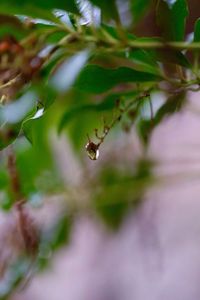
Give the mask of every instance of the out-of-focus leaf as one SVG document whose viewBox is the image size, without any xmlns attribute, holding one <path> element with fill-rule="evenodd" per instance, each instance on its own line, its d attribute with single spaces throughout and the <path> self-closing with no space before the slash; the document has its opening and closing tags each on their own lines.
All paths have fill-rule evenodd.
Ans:
<svg viewBox="0 0 200 300">
<path fill-rule="evenodd" d="M 49 74 L 47 73 L 51 71 L 49 70 L 45 70 L 47 71 L 43 73 L 42 79 L 41 81 L 34 84 L 34 82 L 31 87 L 31 91 L 32 91 L 37 95 L 37 99 L 39 99 L 37 105 L 38 103 L 38 109 L 40 108 L 44 108 L 44 111 L 48 109 L 54 102 L 57 96 L 57 93 L 53 87 L 49 84 L 48 80 Z"/>
<path fill-rule="evenodd" d="M 156 60 L 156 58 L 155 53 L 150 52 L 143 50 L 134 50 L 129 53 L 128 58 L 135 63 L 135 64 L 140 66 L 148 72 L 155 74 L 160 74 L 159 66 Z"/>
<path fill-rule="evenodd" d="M 68 123 L 71 119 L 78 116 L 80 112 L 81 113 L 84 113 L 84 111 L 96 111 L 97 109 L 97 105 L 93 104 L 81 104 L 83 105 L 76 106 L 69 110 L 65 112 L 60 121 L 58 129 L 58 132 L 61 132 L 62 130 Z"/>
<path fill-rule="evenodd" d="M 116 28 L 116 27 L 111 26 L 104 23 L 101 26 L 100 30 L 105 34 L 107 35 L 107 34 L 113 38 L 117 40 L 120 39 L 119 33 Z"/>
<path fill-rule="evenodd" d="M 97 103 L 86 103 L 78 105 L 74 105 L 66 110 L 66 112 L 62 115 L 58 128 L 58 132 L 61 132 L 65 126 L 67 126 L 70 121 L 74 118 L 79 116 L 79 114 L 86 114 L 91 111 L 98 112 L 104 112 L 112 110 L 116 105 L 117 100 L 121 98 L 125 99 L 125 101 L 129 99 L 132 101 L 138 94 L 138 92 L 134 91 L 130 91 L 132 92 L 113 93 L 105 97 L 101 102 Z"/>
<path fill-rule="evenodd" d="M 97 213 L 103 220 L 111 229 L 118 229 L 120 225 L 127 213 L 131 209 L 137 208 L 138 204 L 142 202 L 144 193 L 146 189 L 152 182 L 153 178 L 151 172 L 152 163 L 145 161 L 139 161 L 135 169 L 135 171 L 132 175 L 128 172 L 123 172 L 113 168 L 104 168 L 104 169 L 100 176 L 101 190 L 98 185 L 98 191 L 94 196 L 95 198 L 94 205 Z"/>
<path fill-rule="evenodd" d="M 148 142 L 151 134 L 154 128 L 160 124 L 163 119 L 181 110 L 185 102 L 185 94 L 183 91 L 182 93 L 176 94 L 168 98 L 164 104 L 160 107 L 152 120 L 150 119 L 145 119 L 139 118 L 137 125 L 138 132 L 141 138 L 146 146 Z"/>
<path fill-rule="evenodd" d="M 0 150 L 2 150 L 15 141 L 19 134 L 21 127 L 21 123 L 17 124 L 12 124 L 4 123 L 0 128 Z"/>
<path fill-rule="evenodd" d="M 37 119 L 41 118 L 43 116 L 44 112 L 44 108 L 39 108 L 41 109 L 38 109 L 36 113 L 34 115 L 23 122 L 22 129 L 24 133 L 24 134 L 27 139 L 31 144 L 33 143 L 32 128 L 34 125 Z"/>
<path fill-rule="evenodd" d="M 116 69 L 109 69 L 103 68 L 97 65 L 87 65 L 83 70 L 77 80 L 75 86 L 81 90 L 91 93 L 97 94 L 105 92 L 109 90 L 115 86 L 122 83 L 128 83 L 135 82 L 133 83 L 144 82 L 149 82 L 158 81 L 162 78 L 156 75 L 144 72 L 140 72 L 130 68 L 126 67 L 120 67 Z"/>
<path fill-rule="evenodd" d="M 10 144 L 16 139 L 20 132 L 23 121 L 31 114 L 35 106 L 36 102 L 36 98 L 35 94 L 31 93 L 26 93 L 26 94 L 21 97 L 21 98 L 1 107 L 0 112 L 0 119 L 2 126 L 1 124 L 0 131 L 0 150 L 4 149 L 6 147 Z"/>
<path fill-rule="evenodd" d="M 196 20 L 194 30 L 194 36 L 193 41 L 196 42 L 200 42 L 200 18 Z M 199 50 L 195 51 L 194 52 L 194 61 L 195 71 L 197 71 L 199 67 Z"/>
<path fill-rule="evenodd" d="M 100 28 L 99 31 L 99 35 L 102 36 L 102 42 L 104 41 L 105 37 L 111 39 L 112 39 L 113 42 L 116 42 L 117 40 L 121 40 L 121 37 L 119 32 L 116 27 L 108 25 L 104 23 L 103 23 Z M 123 32 L 124 36 L 129 40 L 136 40 L 136 36 L 134 34 L 127 32 Z"/>
<path fill-rule="evenodd" d="M 167 63 L 180 65 L 186 68 L 191 68 L 191 64 L 187 58 L 182 52 L 178 51 L 174 51 L 170 49 L 166 50 L 157 50 L 156 52 L 157 60 L 161 62 Z"/>
<path fill-rule="evenodd" d="M 157 22 L 162 32 L 164 38 L 168 40 L 176 41 L 180 41 L 184 39 L 186 18 L 188 15 L 188 10 L 187 1 L 185 0 L 159 0 L 159 2 L 157 6 Z"/>
<path fill-rule="evenodd" d="M 109 96 L 101 102 L 97 104 L 85 104 L 77 105 L 66 111 L 62 117 L 59 124 L 58 131 L 59 132 L 61 132 L 63 128 L 67 125 L 70 120 L 75 117 L 78 117 L 80 113 L 82 113 L 90 111 L 95 111 L 99 112 L 106 111 L 110 110 L 114 108 L 116 104 L 117 95 L 115 94 Z"/>
<path fill-rule="evenodd" d="M 25 36 L 28 32 L 28 31 L 23 25 L 23 24 L 17 17 L 13 16 L 10 15 L 10 16 L 0 14 L 0 39 L 11 34 L 12 31 L 12 35 L 17 39 L 19 39 Z"/>
<path fill-rule="evenodd" d="M 42 114 L 42 108 L 37 111 L 38 118 L 32 119 L 24 123 L 22 129 L 25 131 L 24 127 L 27 125 L 26 139 L 27 137 L 32 141 L 32 145 L 23 137 L 17 140 L 15 144 L 15 153 L 16 151 L 18 169 L 20 174 L 20 178 L 23 183 L 22 187 L 24 195 L 29 199 L 30 195 L 33 195 L 33 193 L 53 193 L 58 192 L 59 188 L 61 188 L 62 182 L 59 177 L 58 171 L 54 163 L 52 154 L 51 145 L 49 139 L 49 133 L 54 123 L 54 117 L 53 112 L 55 112 L 55 109 L 48 109 L 45 114 L 41 118 L 38 114 Z"/>
<path fill-rule="evenodd" d="M 9 180 L 8 176 L 5 171 L 6 170 L 0 170 L 0 188 L 1 190 L 7 185 Z"/>
<path fill-rule="evenodd" d="M 194 35 L 194 42 L 200 42 L 200 18 L 195 22 Z"/>
<path fill-rule="evenodd" d="M 97 204 L 96 209 L 98 214 L 109 227 L 113 229 L 118 229 L 125 215 L 128 211 L 130 209 L 131 205 L 125 201 L 123 202 L 124 197 L 126 197 L 126 193 L 125 193 L 122 188 L 121 190 L 112 188 L 113 189 L 109 189 L 109 197 L 115 198 L 116 202 L 105 203 Z M 107 196 L 102 194 L 103 198 Z"/>
<path fill-rule="evenodd" d="M 176 64 L 180 65 L 186 68 L 191 68 L 191 64 L 185 54 L 184 54 L 180 51 L 169 49 L 164 50 L 160 49 L 154 50 L 144 50 L 138 49 L 140 50 L 135 50 L 129 51 L 126 56 L 134 62 L 138 63 L 147 67 L 147 71 L 154 72 L 158 69 L 158 65 L 157 62 Z M 161 38 L 148 38 L 144 37 L 146 38 L 139 38 L 135 39 L 136 43 L 138 40 L 140 43 L 144 42 L 148 42 L 150 43 L 156 41 L 161 42 Z"/>
<path fill-rule="evenodd" d="M 14 27 L 19 29 L 20 30 L 24 29 L 23 28 L 23 25 L 20 20 L 16 17 L 15 16 L 11 16 L 0 14 L 0 23 L 1 27 L 3 25 L 12 25 Z"/>
<path fill-rule="evenodd" d="M 22 257 L 18 259 L 7 269 L 6 276 L 1 280 L 0 285 L 0 299 L 3 300 L 9 299 L 12 293 L 13 293 L 14 289 L 16 289 L 25 278 L 28 273 L 29 270 L 30 272 L 31 261 L 24 257 Z"/>
<path fill-rule="evenodd" d="M 52 29 L 52 33 L 48 35 L 47 36 L 45 40 L 49 45 L 57 44 L 60 40 L 66 36 L 66 33 L 63 31 L 59 31 L 55 29 L 54 33 L 53 31 L 53 27 Z M 38 33 L 38 35 L 42 35 L 43 33 L 45 36 L 45 30 L 43 29 L 39 30 L 35 30 L 36 33 Z M 48 31 L 47 27 L 46 29 L 46 33 Z M 51 30 L 49 27 L 49 31 Z"/>
<path fill-rule="evenodd" d="M 152 3 L 152 1 L 150 0 L 146 1 L 148 0 L 130 0 L 130 7 L 133 17 L 133 21 L 135 25 L 141 18 Z"/>
<path fill-rule="evenodd" d="M 44 1 L 36 0 L 32 1 L 22 0 L 21 1 L 15 0 L 10 0 L 9 2 L 5 0 L 1 0 L 0 5 L 0 9 L 1 13 L 10 14 L 29 15 L 31 16 L 40 18 L 40 17 L 49 19 L 50 15 L 51 17 L 50 11 L 57 8 L 58 9 L 62 9 L 76 14 L 80 14 L 80 13 L 76 4 L 74 0 L 52 0 Z"/>
<path fill-rule="evenodd" d="M 90 2 L 96 6 L 97 6 L 101 9 L 102 13 L 102 15 L 106 17 L 108 19 L 113 19 L 117 21 L 119 21 L 119 16 L 116 4 L 116 0 L 108 0 L 110 1 L 104 0 L 89 0 Z"/>
<path fill-rule="evenodd" d="M 63 62 L 64 58 L 64 53 L 62 51 L 58 51 L 54 56 L 50 58 L 48 62 L 44 65 L 40 73 L 42 77 L 43 78 L 47 80 L 48 80 L 50 76 L 53 72 L 54 70 L 55 72 L 55 68 Z"/>
<path fill-rule="evenodd" d="M 71 229 L 72 221 L 72 219 L 68 217 L 70 216 L 66 216 L 62 218 L 61 218 L 53 228 L 51 228 L 50 240 L 51 238 L 50 245 L 52 250 L 55 250 L 59 248 L 68 242 Z"/>
<path fill-rule="evenodd" d="M 155 117 L 154 120 L 155 126 L 157 125 L 166 117 L 181 110 L 181 109 L 185 103 L 185 92 L 181 92 L 181 93 L 173 95 L 167 99 L 166 103 L 163 104 L 157 112 Z"/>
<path fill-rule="evenodd" d="M 43 233 L 41 237 L 41 240 L 39 252 L 39 266 L 42 270 L 48 264 L 49 258 L 49 254 L 57 250 L 68 243 L 70 238 L 71 229 L 73 224 L 73 222 L 72 218 L 66 215 L 67 216 L 62 216 L 58 221 L 45 231 Z"/>
<path fill-rule="evenodd" d="M 8 104 L 1 107 L 0 112 L 0 121 L 2 125 L 1 124 L 0 131 L 0 150 L 4 149 L 5 148 L 10 144 L 15 141 L 15 140 L 18 136 L 20 132 L 22 122 L 26 119 L 26 118 L 32 111 L 34 107 L 36 102 L 35 95 L 32 93 L 27 93 L 20 98 Z"/>
<path fill-rule="evenodd" d="M 84 146 L 86 144 L 87 138 L 87 134 L 93 131 L 94 128 L 98 128 L 103 125 L 102 124 L 102 120 L 99 116 L 98 112 L 94 111 L 87 111 L 87 113 L 80 113 L 78 118 L 75 118 L 72 120 L 67 128 L 67 132 L 71 142 L 73 146 L 74 151 L 77 151 L 77 154 L 82 153 L 85 155 L 85 151 Z"/>
<path fill-rule="evenodd" d="M 51 80 L 51 84 L 53 85 L 55 89 L 61 92 L 66 92 L 72 85 L 81 71 L 87 61 L 89 57 L 89 50 L 85 50 L 78 53 L 72 57 L 68 59 L 63 63 L 61 65 L 56 72 Z"/>
</svg>

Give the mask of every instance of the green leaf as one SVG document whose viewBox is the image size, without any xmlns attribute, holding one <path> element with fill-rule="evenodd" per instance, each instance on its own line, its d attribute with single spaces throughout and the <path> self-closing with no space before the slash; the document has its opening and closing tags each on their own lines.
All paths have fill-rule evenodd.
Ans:
<svg viewBox="0 0 200 300">
<path fill-rule="evenodd" d="M 15 141 L 19 134 L 21 127 L 21 123 L 17 124 L 12 124 L 4 123 L 0 128 L 0 150 L 2 150 L 8 146 Z"/>
<path fill-rule="evenodd" d="M 24 121 L 22 125 L 22 129 L 24 133 L 25 136 L 30 143 L 33 144 L 33 132 L 32 130 L 35 124 L 38 125 L 36 124 L 38 119 L 39 119 L 43 116 L 44 112 L 44 108 L 39 108 L 41 109 L 38 109 L 36 113 L 31 117 Z"/>
<path fill-rule="evenodd" d="M 159 109 L 153 119 L 153 120 L 147 119 L 149 120 L 145 120 L 141 118 L 139 118 L 137 125 L 137 129 L 140 136 L 145 145 L 147 145 L 152 132 L 154 128 L 160 124 L 163 120 L 165 118 L 181 110 L 185 102 L 185 92 L 181 92 L 181 93 L 170 96 L 166 101 Z"/>
<path fill-rule="evenodd" d="M 0 288 L 0 299 L 3 300 L 9 299 L 13 293 L 13 291 L 23 283 L 30 269 L 31 261 L 26 257 L 21 256 L 20 258 L 19 256 L 13 261 L 12 259 L 8 264 L 7 268 L 5 271 L 5 275 L 3 279 L 2 277 Z"/>
<path fill-rule="evenodd" d="M 6 14 L 13 15 L 11 14 L 27 15 L 39 18 L 50 19 L 52 19 L 52 15 L 50 11 L 54 9 L 60 9 L 68 11 L 76 14 L 80 14 L 80 13 L 76 4 L 74 0 L 51 0 L 45 1 L 37 0 L 31 1 L 23 0 L 17 1 L 19 0 L 12 0 L 8 1 L 4 0 L 1 0 L 0 5 L 0 12 Z"/>
<path fill-rule="evenodd" d="M 160 49 L 154 50 L 146 50 L 136 49 L 138 50 L 133 50 L 129 52 L 128 53 L 128 58 L 130 59 L 136 64 L 146 68 L 146 71 L 156 74 L 159 74 L 159 70 L 160 68 L 157 62 L 176 64 L 180 65 L 186 68 L 191 68 L 191 64 L 186 55 L 179 51 L 171 49 L 164 50 Z M 157 38 L 139 38 L 135 39 L 136 43 L 137 41 L 142 42 L 142 41 L 151 43 L 155 41 L 162 42 L 162 40 Z"/>
<path fill-rule="evenodd" d="M 156 126 L 166 117 L 181 110 L 182 107 L 185 102 L 185 92 L 181 92 L 181 93 L 173 95 L 167 99 L 166 103 L 164 103 L 162 107 L 158 110 L 154 119 L 154 126 Z"/>
<path fill-rule="evenodd" d="M 97 6 L 101 9 L 103 17 L 104 16 L 108 19 L 113 19 L 117 21 L 119 21 L 119 16 L 115 0 L 90 0 L 90 2 L 96 6 Z"/>
<path fill-rule="evenodd" d="M 152 1 L 150 0 L 146 1 L 148 0 L 130 0 L 130 7 L 133 17 L 133 21 L 135 25 L 141 18 L 152 3 Z"/>
<path fill-rule="evenodd" d="M 12 35 L 17 39 L 21 39 L 21 38 L 26 36 L 26 35 L 29 31 L 26 29 L 25 28 L 23 24 L 17 17 L 13 16 L 4 15 L 0 14 L 0 38 L 10 35 L 11 31 L 12 33 Z"/>
<path fill-rule="evenodd" d="M 96 210 L 98 214 L 108 226 L 112 229 L 118 229 L 122 222 L 124 217 L 130 209 L 130 205 L 127 203 L 119 200 L 121 199 L 125 196 L 123 190 L 116 189 L 116 190 L 112 188 L 113 189 L 109 189 L 110 197 L 115 198 L 116 202 L 96 204 Z M 104 198 L 101 198 L 101 199 L 97 201 L 104 201 Z M 106 195 L 101 195 L 104 197 L 106 198 Z"/>
<path fill-rule="evenodd" d="M 166 50 L 158 50 L 154 53 L 156 53 L 157 60 L 163 63 L 167 63 L 180 65 L 186 68 L 191 68 L 191 64 L 186 56 L 186 55 L 179 51 L 175 51 L 170 49 Z"/>
<path fill-rule="evenodd" d="M 121 67 L 114 69 L 108 69 L 101 67 L 97 65 L 87 65 L 83 70 L 77 80 L 75 86 L 79 89 L 87 92 L 96 94 L 105 92 L 109 90 L 115 86 L 122 83 L 130 83 L 147 82 L 158 81 L 162 78 L 156 75 L 144 72 L 140 72 L 130 68 L 126 67 Z"/>
<path fill-rule="evenodd" d="M 51 149 L 48 138 L 51 127 L 54 120 L 52 120 L 52 116 L 48 115 L 50 108 L 45 115 L 37 119 L 32 119 L 26 122 L 26 124 L 30 122 L 28 135 L 29 135 L 33 142 L 32 146 L 21 134 L 21 138 L 16 140 L 15 146 L 15 150 L 17 158 L 17 163 L 21 181 L 23 183 L 22 187 L 23 193 L 28 199 L 36 193 L 50 193 L 54 193 L 60 189 L 62 182 L 58 174 L 58 170 L 54 163 Z M 24 130 L 24 123 L 23 128 Z"/>
<path fill-rule="evenodd" d="M 0 150 L 4 149 L 6 147 L 10 144 L 15 141 L 15 140 L 18 136 L 21 129 L 21 126 L 23 122 L 32 112 L 34 108 L 36 103 L 36 99 L 34 94 L 32 93 L 27 93 L 20 98 L 8 104 L 1 107 L 0 112 L 0 121 L 2 125 L 1 124 L 0 131 Z"/>
<path fill-rule="evenodd" d="M 137 65 L 146 71 L 150 73 L 157 74 L 157 75 L 160 74 L 159 66 L 156 60 L 157 57 L 156 56 L 152 51 L 148 51 L 137 49 L 139 50 L 134 50 L 130 52 L 128 58 L 132 61 Z"/>
<path fill-rule="evenodd" d="M 135 168 L 134 173 L 132 173 L 114 168 L 104 167 L 102 172 L 98 181 L 98 185 L 98 189 L 93 191 L 94 199 L 93 204 L 97 213 L 106 224 L 110 228 L 114 230 L 118 229 L 127 213 L 130 212 L 130 209 L 137 209 L 138 205 L 142 202 L 144 193 L 149 185 L 152 181 L 153 177 L 151 171 L 152 163 L 148 161 L 138 161 L 138 162 Z M 95 183 L 93 187 L 97 186 Z"/>
<path fill-rule="evenodd" d="M 44 232 L 42 239 L 42 243 L 48 244 L 51 249 L 51 250 L 55 250 L 59 248 L 68 242 L 70 234 L 72 223 L 72 219 L 67 216 L 62 216 L 52 227 L 47 230 L 49 231 Z"/>
<path fill-rule="evenodd" d="M 90 111 L 95 111 L 99 112 L 106 111 L 110 110 L 114 108 L 116 104 L 116 99 L 118 99 L 118 95 L 114 94 L 107 97 L 101 103 L 95 104 L 82 104 L 74 106 L 66 111 L 63 115 L 60 121 L 58 129 L 58 132 L 61 132 L 62 130 L 70 121 L 72 119 L 79 116 L 79 114 Z"/>
<path fill-rule="evenodd" d="M 194 35 L 194 42 L 200 42 L 200 18 L 195 22 Z"/>
<path fill-rule="evenodd" d="M 117 31 L 116 27 L 114 27 L 104 23 L 103 22 L 100 28 L 100 32 L 102 31 L 105 35 L 109 35 L 110 36 L 115 40 L 119 40 L 120 38 L 119 32 Z"/>
<path fill-rule="evenodd" d="M 48 228 L 42 232 L 40 246 L 39 250 L 38 265 L 40 269 L 41 270 L 42 270 L 48 266 L 51 262 L 49 259 L 49 253 L 56 252 L 54 251 L 58 250 L 65 245 L 69 243 L 70 238 L 71 234 L 71 230 L 73 225 L 73 219 L 71 216 L 65 215 L 64 216 L 60 216 L 60 218 L 56 220 L 56 222 Z"/>
<path fill-rule="evenodd" d="M 188 10 L 187 1 L 185 0 L 176 0 L 172 1 L 168 0 L 159 0 L 157 8 L 157 22 L 162 32 L 163 37 L 168 40 L 176 41 L 180 41 L 184 39 L 185 31 L 185 26 L 186 18 L 188 15 Z"/>
</svg>

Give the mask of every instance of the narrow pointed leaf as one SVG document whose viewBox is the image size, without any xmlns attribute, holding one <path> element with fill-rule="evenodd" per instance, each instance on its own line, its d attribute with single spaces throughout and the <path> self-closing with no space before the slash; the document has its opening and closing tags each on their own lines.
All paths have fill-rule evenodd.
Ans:
<svg viewBox="0 0 200 300">
<path fill-rule="evenodd" d="M 163 36 L 166 40 L 179 41 L 183 40 L 184 39 L 185 31 L 185 26 L 186 18 L 188 15 L 188 10 L 187 1 L 185 0 L 176 0 L 172 1 L 168 0 L 159 0 L 159 2 L 157 8 L 157 22 L 161 30 Z"/>
<path fill-rule="evenodd" d="M 80 89 L 87 92 L 96 94 L 105 92 L 109 90 L 115 86 L 122 83 L 128 83 L 149 82 L 161 80 L 161 77 L 156 75 L 144 72 L 137 71 L 133 69 L 126 67 L 121 67 L 114 69 L 108 69 L 101 67 L 97 65 L 87 65 L 83 70 L 78 78 L 75 86 Z"/>
</svg>

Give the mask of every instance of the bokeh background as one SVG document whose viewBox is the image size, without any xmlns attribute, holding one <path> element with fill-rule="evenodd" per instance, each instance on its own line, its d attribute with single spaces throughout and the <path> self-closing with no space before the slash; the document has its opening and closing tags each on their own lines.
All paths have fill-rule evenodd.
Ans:
<svg viewBox="0 0 200 300">
<path fill-rule="evenodd" d="M 16 212 L 10 208 L 13 200 L 7 187 L 9 179 L 5 170 L 6 162 L 6 150 L 0 153 L 0 202 L 2 209 L 0 221 L 0 273 L 1 279 L 0 290 L 1 294 L 10 285 L 15 274 L 26 271 L 26 277 L 21 285 L 9 299 L 16 300 L 133 300 L 198 300 L 200 296 L 200 182 L 200 105 L 199 101 L 200 93 L 187 93 L 187 103 L 181 111 L 165 119 L 153 132 L 147 152 L 144 153 L 143 147 L 134 128 L 127 128 L 125 120 L 113 129 L 101 147 L 99 160 L 93 162 L 88 159 L 85 149 L 88 134 L 94 129 L 102 127 L 102 115 L 109 120 L 112 116 L 112 112 L 80 111 L 70 118 L 68 126 L 59 136 L 57 132 L 57 124 L 65 106 L 69 106 L 75 101 L 87 102 L 89 96 L 78 92 L 70 91 L 50 107 L 44 117 L 32 121 L 34 140 L 33 147 L 22 135 L 14 144 L 23 192 L 28 198 L 27 209 L 35 223 L 42 231 L 43 242 L 40 246 L 39 258 L 40 272 L 34 261 L 31 266 L 22 260 L 4 277 L 4 272 L 11 261 L 15 261 L 21 251 L 22 241 L 16 231 Z M 156 26 L 154 12 L 154 0 L 144 13 L 144 17 L 135 30 L 138 35 L 149 36 L 159 35 L 159 30 Z M 187 36 L 193 31 L 194 22 L 200 15 L 200 4 L 198 0 L 189 0 L 190 14 L 187 24 Z M 119 1 L 123 24 L 128 24 L 129 12 L 125 1 Z M 154 105 L 161 105 L 164 97 L 162 93 L 156 93 L 152 95 Z M 96 10 L 96 23 L 99 15 Z M 111 63 L 105 60 L 105 65 Z"/>
</svg>

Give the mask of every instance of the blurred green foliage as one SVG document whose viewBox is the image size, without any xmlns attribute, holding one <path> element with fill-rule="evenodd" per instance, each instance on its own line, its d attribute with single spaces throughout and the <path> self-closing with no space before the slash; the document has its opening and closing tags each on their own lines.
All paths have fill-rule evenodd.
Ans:
<svg viewBox="0 0 200 300">
<path fill-rule="evenodd" d="M 41 206 L 46 196 L 50 198 L 55 195 L 64 195 L 66 203 L 61 215 L 54 219 L 48 229 L 39 229 L 38 252 L 34 259 L 27 253 L 20 256 L 7 270 L 9 281 L 0 283 L 0 299 L 6 299 L 20 282 L 24 280 L 30 266 L 34 265 L 34 272 L 48 265 L 51 254 L 70 241 L 70 233 L 77 213 L 82 209 L 70 191 L 74 189 L 80 199 L 84 194 L 88 195 L 86 207 L 100 218 L 112 230 L 119 228 L 125 216 L 137 209 L 143 202 L 147 188 L 155 182 L 153 164 L 145 155 L 153 131 L 164 119 L 181 110 L 186 102 L 188 89 L 199 90 L 200 84 L 199 62 L 200 20 L 196 20 L 194 27 L 194 37 L 192 41 L 186 42 L 185 26 L 188 15 L 188 1 L 184 0 L 133 1 L 127 0 L 128 6 L 127 17 L 131 18 L 129 27 L 124 27 L 124 16 L 121 12 L 122 1 L 90 0 L 86 1 L 66 0 L 36 1 L 18 0 L 0 1 L 0 139 L 0 206 L 5 210 L 16 209 L 16 187 L 13 182 L 18 175 L 20 182 L 20 194 L 30 207 L 36 205 L 38 200 Z M 112 156 L 112 152 L 102 160 L 102 164 L 88 164 L 84 145 L 91 142 L 100 148 L 100 162 L 103 143 L 113 144 L 113 140 L 120 138 L 121 127 L 116 125 L 120 124 L 128 132 L 132 126 L 137 133 L 141 148 L 141 152 L 135 163 L 126 165 L 123 152 L 118 151 L 117 156 Z M 153 10 L 161 36 L 143 36 L 135 33 L 135 28 L 144 22 L 142 17 Z M 59 163 L 64 165 L 67 153 L 67 164 L 70 171 L 73 158 L 79 164 L 80 170 L 84 174 L 81 185 L 71 186 L 63 175 Z M 8 151 L 12 143 L 16 159 L 16 164 L 10 172 L 7 162 Z M 60 146 L 59 141 L 60 133 L 71 146 L 73 157 L 65 149 L 65 143 Z M 158 108 L 154 95 L 163 92 L 164 99 Z M 69 171 L 71 178 L 76 175 Z M 57 139 L 52 138 L 57 133 Z"/>
</svg>

